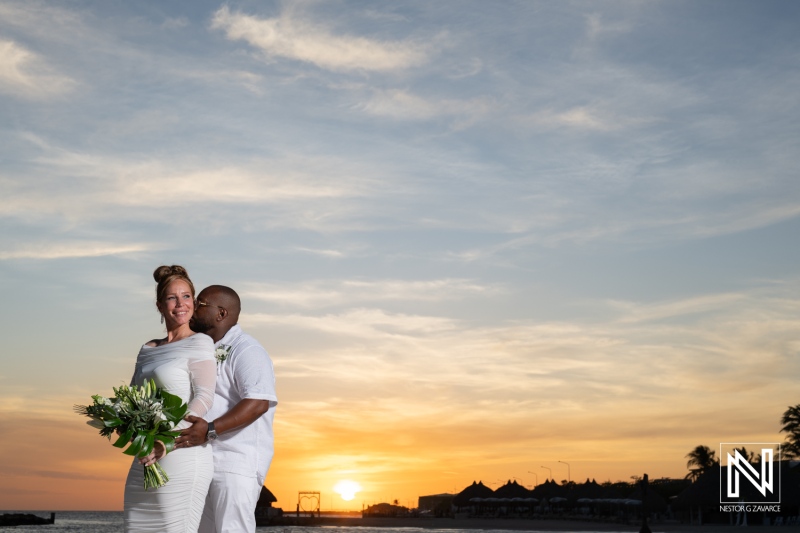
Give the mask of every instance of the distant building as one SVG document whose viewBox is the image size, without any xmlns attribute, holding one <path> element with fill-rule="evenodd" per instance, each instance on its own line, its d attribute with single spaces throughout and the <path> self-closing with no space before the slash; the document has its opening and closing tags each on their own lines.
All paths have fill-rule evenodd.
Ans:
<svg viewBox="0 0 800 533">
<path fill-rule="evenodd" d="M 452 503 L 455 496 L 454 494 L 444 493 L 442 494 L 420 496 L 418 502 L 418 507 L 419 511 L 433 511 L 438 508 L 449 507 Z"/>
<path fill-rule="evenodd" d="M 272 503 L 278 502 L 276 498 L 267 488 L 262 486 L 260 496 L 255 509 L 255 513 L 257 520 L 262 519 L 266 519 L 282 515 L 282 509 L 272 507 Z"/>
<path fill-rule="evenodd" d="M 390 517 L 405 516 L 409 514 L 409 509 L 403 506 L 386 503 L 377 503 L 379 504 L 371 505 L 362 511 L 362 516 L 381 517 Z"/>
</svg>

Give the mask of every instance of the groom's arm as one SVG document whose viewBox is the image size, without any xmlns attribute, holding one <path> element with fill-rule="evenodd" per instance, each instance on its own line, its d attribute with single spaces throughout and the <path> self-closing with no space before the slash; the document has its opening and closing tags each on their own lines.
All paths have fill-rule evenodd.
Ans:
<svg viewBox="0 0 800 533">
<path fill-rule="evenodd" d="M 253 399 L 243 399 L 230 410 L 222 416 L 213 421 L 218 434 L 222 434 L 226 432 L 250 425 L 267 412 L 270 404 L 269 400 Z"/>
<path fill-rule="evenodd" d="M 250 425 L 268 411 L 270 400 L 250 399 L 243 399 L 226 413 L 213 421 L 217 434 L 223 434 L 229 431 Z M 185 418 L 193 425 L 183 430 L 175 441 L 175 448 L 184 448 L 199 445 L 205 443 L 208 430 L 208 422 L 201 418 L 189 415 Z"/>
</svg>

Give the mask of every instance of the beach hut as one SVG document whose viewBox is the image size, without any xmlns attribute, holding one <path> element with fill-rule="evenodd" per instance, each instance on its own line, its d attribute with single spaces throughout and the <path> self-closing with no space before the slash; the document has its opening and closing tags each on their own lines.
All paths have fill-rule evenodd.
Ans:
<svg viewBox="0 0 800 533">
<path fill-rule="evenodd" d="M 263 486 L 255 508 L 255 513 L 257 525 L 267 525 L 269 520 L 282 515 L 282 509 L 272 507 L 273 503 L 277 502 L 276 498 L 270 490 Z"/>
<path fill-rule="evenodd" d="M 618 491 L 611 487 L 606 487 L 599 484 L 594 480 L 590 480 L 587 478 L 586 482 L 578 485 L 570 492 L 570 496 L 576 500 L 583 499 L 583 500 L 590 499 L 619 498 L 622 496 Z"/>
<path fill-rule="evenodd" d="M 486 486 L 480 481 L 477 482 L 473 481 L 473 484 L 465 488 L 453 498 L 453 505 L 460 511 L 466 508 L 473 514 L 482 512 L 488 498 L 494 497 L 494 491 L 490 488 Z"/>
<path fill-rule="evenodd" d="M 566 488 L 557 484 L 555 481 L 547 480 L 545 483 L 538 485 L 531 491 L 531 495 L 541 500 L 546 498 L 547 499 L 554 497 L 566 497 L 568 496 Z"/>
<path fill-rule="evenodd" d="M 494 496 L 498 498 L 528 498 L 532 497 L 531 491 L 514 481 L 509 480 L 506 484 L 494 491 Z"/>
<path fill-rule="evenodd" d="M 532 511 L 533 505 L 532 501 L 533 497 L 531 491 L 514 481 L 510 480 L 505 484 L 494 492 L 494 497 L 498 499 L 498 503 L 502 508 L 503 512 L 509 512 L 518 514 Z"/>
</svg>

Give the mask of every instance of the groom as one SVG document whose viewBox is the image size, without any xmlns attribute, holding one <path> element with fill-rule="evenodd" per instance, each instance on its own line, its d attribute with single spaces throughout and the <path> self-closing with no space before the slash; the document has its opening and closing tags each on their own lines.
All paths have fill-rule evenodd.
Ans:
<svg viewBox="0 0 800 533">
<path fill-rule="evenodd" d="M 198 294 L 194 314 L 190 322 L 192 330 L 209 335 L 215 343 L 218 372 L 214 402 L 205 419 L 189 415 L 185 418 L 194 424 L 182 431 L 176 441 L 176 448 L 189 447 L 211 442 L 213 447 L 214 465 L 214 477 L 210 487 L 198 533 L 238 533 L 255 531 L 255 509 L 274 451 L 272 425 L 277 401 L 272 363 L 266 351 L 255 339 L 243 332 L 237 323 L 241 307 L 239 297 L 235 291 L 225 286 L 211 285 Z"/>
</svg>

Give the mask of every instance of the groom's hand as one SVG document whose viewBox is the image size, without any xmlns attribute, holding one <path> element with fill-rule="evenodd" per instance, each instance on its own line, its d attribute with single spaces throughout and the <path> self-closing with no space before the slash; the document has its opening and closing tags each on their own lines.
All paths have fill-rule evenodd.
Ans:
<svg viewBox="0 0 800 533">
<path fill-rule="evenodd" d="M 175 448 L 186 448 L 203 444 L 206 440 L 206 436 L 208 431 L 208 423 L 204 419 L 191 415 L 185 416 L 185 419 L 193 424 L 191 426 L 181 431 L 180 435 L 175 439 Z"/>
</svg>

